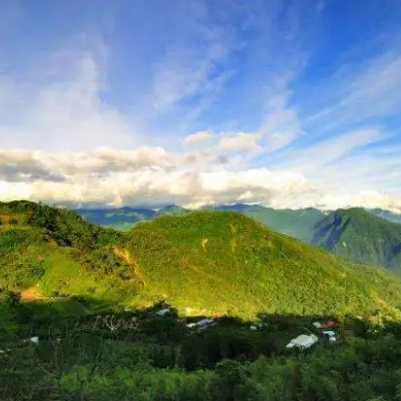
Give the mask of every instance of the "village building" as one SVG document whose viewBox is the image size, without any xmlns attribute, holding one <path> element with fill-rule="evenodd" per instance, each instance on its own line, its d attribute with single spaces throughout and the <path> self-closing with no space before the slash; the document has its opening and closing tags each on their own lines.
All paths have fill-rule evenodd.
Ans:
<svg viewBox="0 0 401 401">
<path fill-rule="evenodd" d="M 296 348 L 303 349 L 307 349 L 311 347 L 316 343 L 318 342 L 318 338 L 317 336 L 313 334 L 309 335 L 302 334 L 292 340 L 291 341 L 286 347 L 287 349 Z"/>
<path fill-rule="evenodd" d="M 162 316 L 163 316 L 170 313 L 172 311 L 168 308 L 163 308 L 165 309 L 162 309 L 156 312 L 157 315 Z"/>
</svg>

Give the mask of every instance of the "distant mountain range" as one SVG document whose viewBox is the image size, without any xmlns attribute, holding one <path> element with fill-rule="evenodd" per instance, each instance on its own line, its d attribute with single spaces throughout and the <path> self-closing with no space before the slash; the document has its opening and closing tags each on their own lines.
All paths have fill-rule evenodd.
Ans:
<svg viewBox="0 0 401 401">
<path fill-rule="evenodd" d="M 168 205 L 157 209 L 142 207 L 126 207 L 111 209 L 76 209 L 76 212 L 93 224 L 109 227 L 121 230 L 130 230 L 138 221 L 150 220 L 158 216 L 165 214 L 170 214 L 177 215 L 190 212 L 188 210 L 176 205 Z"/>
<path fill-rule="evenodd" d="M 314 208 L 296 209 L 275 209 L 257 205 L 235 204 L 232 205 L 207 206 L 202 210 L 236 211 L 250 217 L 274 230 L 305 242 L 319 245 L 338 255 L 348 258 L 352 260 L 377 266 L 382 266 L 401 274 L 401 223 L 401 216 L 382 209 L 365 209 L 356 208 L 333 211 L 322 211 Z M 77 210 L 84 218 L 93 223 L 122 230 L 128 230 L 140 221 L 153 219 L 163 215 L 182 215 L 191 211 L 175 205 L 169 205 L 158 209 L 125 207 L 118 209 L 85 209 Z"/>
<path fill-rule="evenodd" d="M 378 208 L 374 208 L 376 209 L 367 209 L 368 212 L 374 215 L 382 218 L 395 223 L 400 223 L 401 225 L 401 214 L 395 214 L 387 210 L 385 210 Z"/>
<path fill-rule="evenodd" d="M 277 231 L 307 242 L 311 241 L 314 234 L 314 227 L 333 211 L 322 211 L 315 208 L 293 209 L 277 209 L 257 205 L 237 204 L 231 205 L 205 206 L 200 210 L 209 210 L 238 211 L 267 225 Z M 76 210 L 81 216 L 94 224 L 126 230 L 132 228 L 135 223 L 144 220 L 150 220 L 158 216 L 166 214 L 179 215 L 192 211 L 176 205 L 168 205 L 159 208 L 139 207 L 106 208 L 92 209 L 80 208 Z M 377 208 L 375 209 L 365 209 L 371 214 L 395 223 L 401 223 L 401 216 L 386 210 Z"/>
</svg>

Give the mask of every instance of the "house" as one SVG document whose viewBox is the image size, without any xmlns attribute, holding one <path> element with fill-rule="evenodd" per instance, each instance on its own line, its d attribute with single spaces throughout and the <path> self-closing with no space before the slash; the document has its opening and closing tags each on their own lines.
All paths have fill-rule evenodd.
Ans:
<svg viewBox="0 0 401 401">
<path fill-rule="evenodd" d="M 35 336 L 30 338 L 30 342 L 34 344 L 39 344 L 39 337 Z"/>
<path fill-rule="evenodd" d="M 202 320 L 198 322 L 197 321 L 197 326 L 203 327 L 208 325 L 214 322 L 214 319 L 204 319 Z"/>
<path fill-rule="evenodd" d="M 332 330 L 325 330 L 327 331 L 323 331 L 323 335 L 324 334 L 330 337 L 330 338 L 335 337 L 336 333 Z"/>
<path fill-rule="evenodd" d="M 315 322 L 311 324 L 316 328 L 319 329 L 321 328 L 321 323 L 319 322 Z"/>
<path fill-rule="evenodd" d="M 157 315 L 162 316 L 163 316 L 171 312 L 172 311 L 168 308 L 163 308 L 165 309 L 162 309 L 156 312 Z"/>
<path fill-rule="evenodd" d="M 205 327 L 215 322 L 215 319 L 208 318 L 210 319 L 203 319 L 197 322 L 187 324 L 186 327 L 190 328 L 199 327 Z"/>
<path fill-rule="evenodd" d="M 292 340 L 291 341 L 286 347 L 287 349 L 296 348 L 303 349 L 307 349 L 314 345 L 314 344 L 318 342 L 318 337 L 313 334 L 309 335 L 302 334 Z"/>
<path fill-rule="evenodd" d="M 319 328 L 327 330 L 330 329 L 336 329 L 338 327 L 338 323 L 332 320 L 328 320 L 321 323 L 321 327 Z"/>
</svg>

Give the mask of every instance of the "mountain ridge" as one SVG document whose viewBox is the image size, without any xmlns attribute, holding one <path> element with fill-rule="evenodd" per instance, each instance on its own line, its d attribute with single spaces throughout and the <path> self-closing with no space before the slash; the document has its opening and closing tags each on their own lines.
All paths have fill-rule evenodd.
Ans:
<svg viewBox="0 0 401 401">
<path fill-rule="evenodd" d="M 383 266 L 399 274 L 401 273 L 401 225 L 388 221 L 381 217 L 373 215 L 367 211 L 361 208 L 354 208 L 352 209 L 340 209 L 328 216 L 317 225 L 312 242 L 324 247 L 337 255 L 349 258 L 356 261 L 373 265 Z"/>
<path fill-rule="evenodd" d="M 380 270 L 366 268 L 338 259 L 329 253 L 282 234 L 270 230 L 260 223 L 238 212 L 216 211 L 198 211 L 182 215 L 162 215 L 150 221 L 140 222 L 129 232 L 123 233 L 91 225 L 74 212 L 28 203 L 0 204 L 0 216 L 20 216 L 17 224 L 0 224 L 0 287 L 17 292 L 35 285 L 49 297 L 83 296 L 101 301 L 106 298 L 122 306 L 145 307 L 164 300 L 170 303 L 185 315 L 188 309 L 205 310 L 215 314 L 225 314 L 249 318 L 261 312 L 308 314 L 359 314 L 363 311 L 368 314 L 378 310 L 390 316 L 399 316 L 398 307 L 401 303 L 401 283 L 394 277 Z"/>
</svg>

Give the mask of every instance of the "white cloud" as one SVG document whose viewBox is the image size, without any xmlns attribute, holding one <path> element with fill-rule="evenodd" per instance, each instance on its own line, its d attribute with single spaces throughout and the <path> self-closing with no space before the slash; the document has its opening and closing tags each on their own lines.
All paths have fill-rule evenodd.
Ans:
<svg viewBox="0 0 401 401">
<path fill-rule="evenodd" d="M 232 202 L 243 200 L 268 202 L 275 197 L 286 196 L 294 196 L 305 190 L 310 190 L 314 187 L 303 177 L 298 174 L 286 172 L 274 172 L 264 169 L 247 170 L 238 172 L 231 172 L 226 170 L 202 172 L 188 170 L 179 166 L 173 169 L 160 167 L 155 169 L 152 165 L 135 170 L 104 171 L 102 163 L 94 164 L 92 155 L 87 155 L 88 161 L 83 170 L 78 168 L 75 174 L 65 175 L 63 181 L 47 180 L 36 177 L 31 181 L 20 182 L 0 181 L 0 200 L 8 200 L 19 198 L 64 203 L 85 203 L 89 204 L 102 202 L 115 205 L 127 204 L 160 203 L 172 202 L 187 205 L 204 204 L 218 202 Z M 66 168 L 61 161 L 59 166 L 52 166 L 59 172 Z M 41 154 L 42 166 L 47 164 L 46 155 Z M 89 165 L 93 166 L 91 170 L 87 169 Z M 71 159 L 77 158 L 72 154 Z M 84 154 L 78 156 L 82 159 Z"/>
<path fill-rule="evenodd" d="M 218 144 L 218 148 L 225 151 L 234 152 L 238 151 L 243 152 L 259 153 L 263 149 L 258 143 L 261 137 L 261 135 L 253 133 L 235 132 L 237 133 L 222 133 L 221 138 Z"/>
<path fill-rule="evenodd" d="M 322 198 L 320 205 L 329 210 L 333 210 L 339 208 L 361 207 L 372 208 L 380 208 L 389 210 L 395 213 L 401 214 L 401 195 L 381 193 L 377 191 L 360 191 L 353 194 L 341 195 L 327 195 Z"/>
<path fill-rule="evenodd" d="M 184 143 L 187 145 L 197 144 L 200 143 L 205 142 L 213 138 L 214 134 L 212 131 L 199 131 L 197 132 L 189 135 L 184 138 Z"/>
<path fill-rule="evenodd" d="M 160 148 L 141 148 L 131 151 L 121 151 L 109 148 L 102 148 L 87 152 L 52 152 L 17 150 L 1 150 L 0 177 L 0 200 L 26 199 L 63 204 L 100 205 L 152 205 L 166 203 L 174 203 L 190 207 L 197 207 L 205 204 L 243 202 L 253 203 L 257 202 L 279 208 L 315 206 L 326 208 L 353 206 L 382 207 L 401 211 L 401 198 L 399 194 L 385 191 L 368 191 L 354 185 L 354 192 L 346 181 L 342 185 L 326 186 L 318 180 L 296 172 L 298 168 L 290 169 L 243 168 L 231 171 L 218 163 L 213 152 L 198 153 L 198 161 L 192 162 L 185 161 L 187 155 L 171 154 Z M 193 170 L 190 166 L 200 164 L 202 168 Z M 356 134 L 354 143 L 362 143 L 362 138 L 356 139 Z"/>
</svg>

